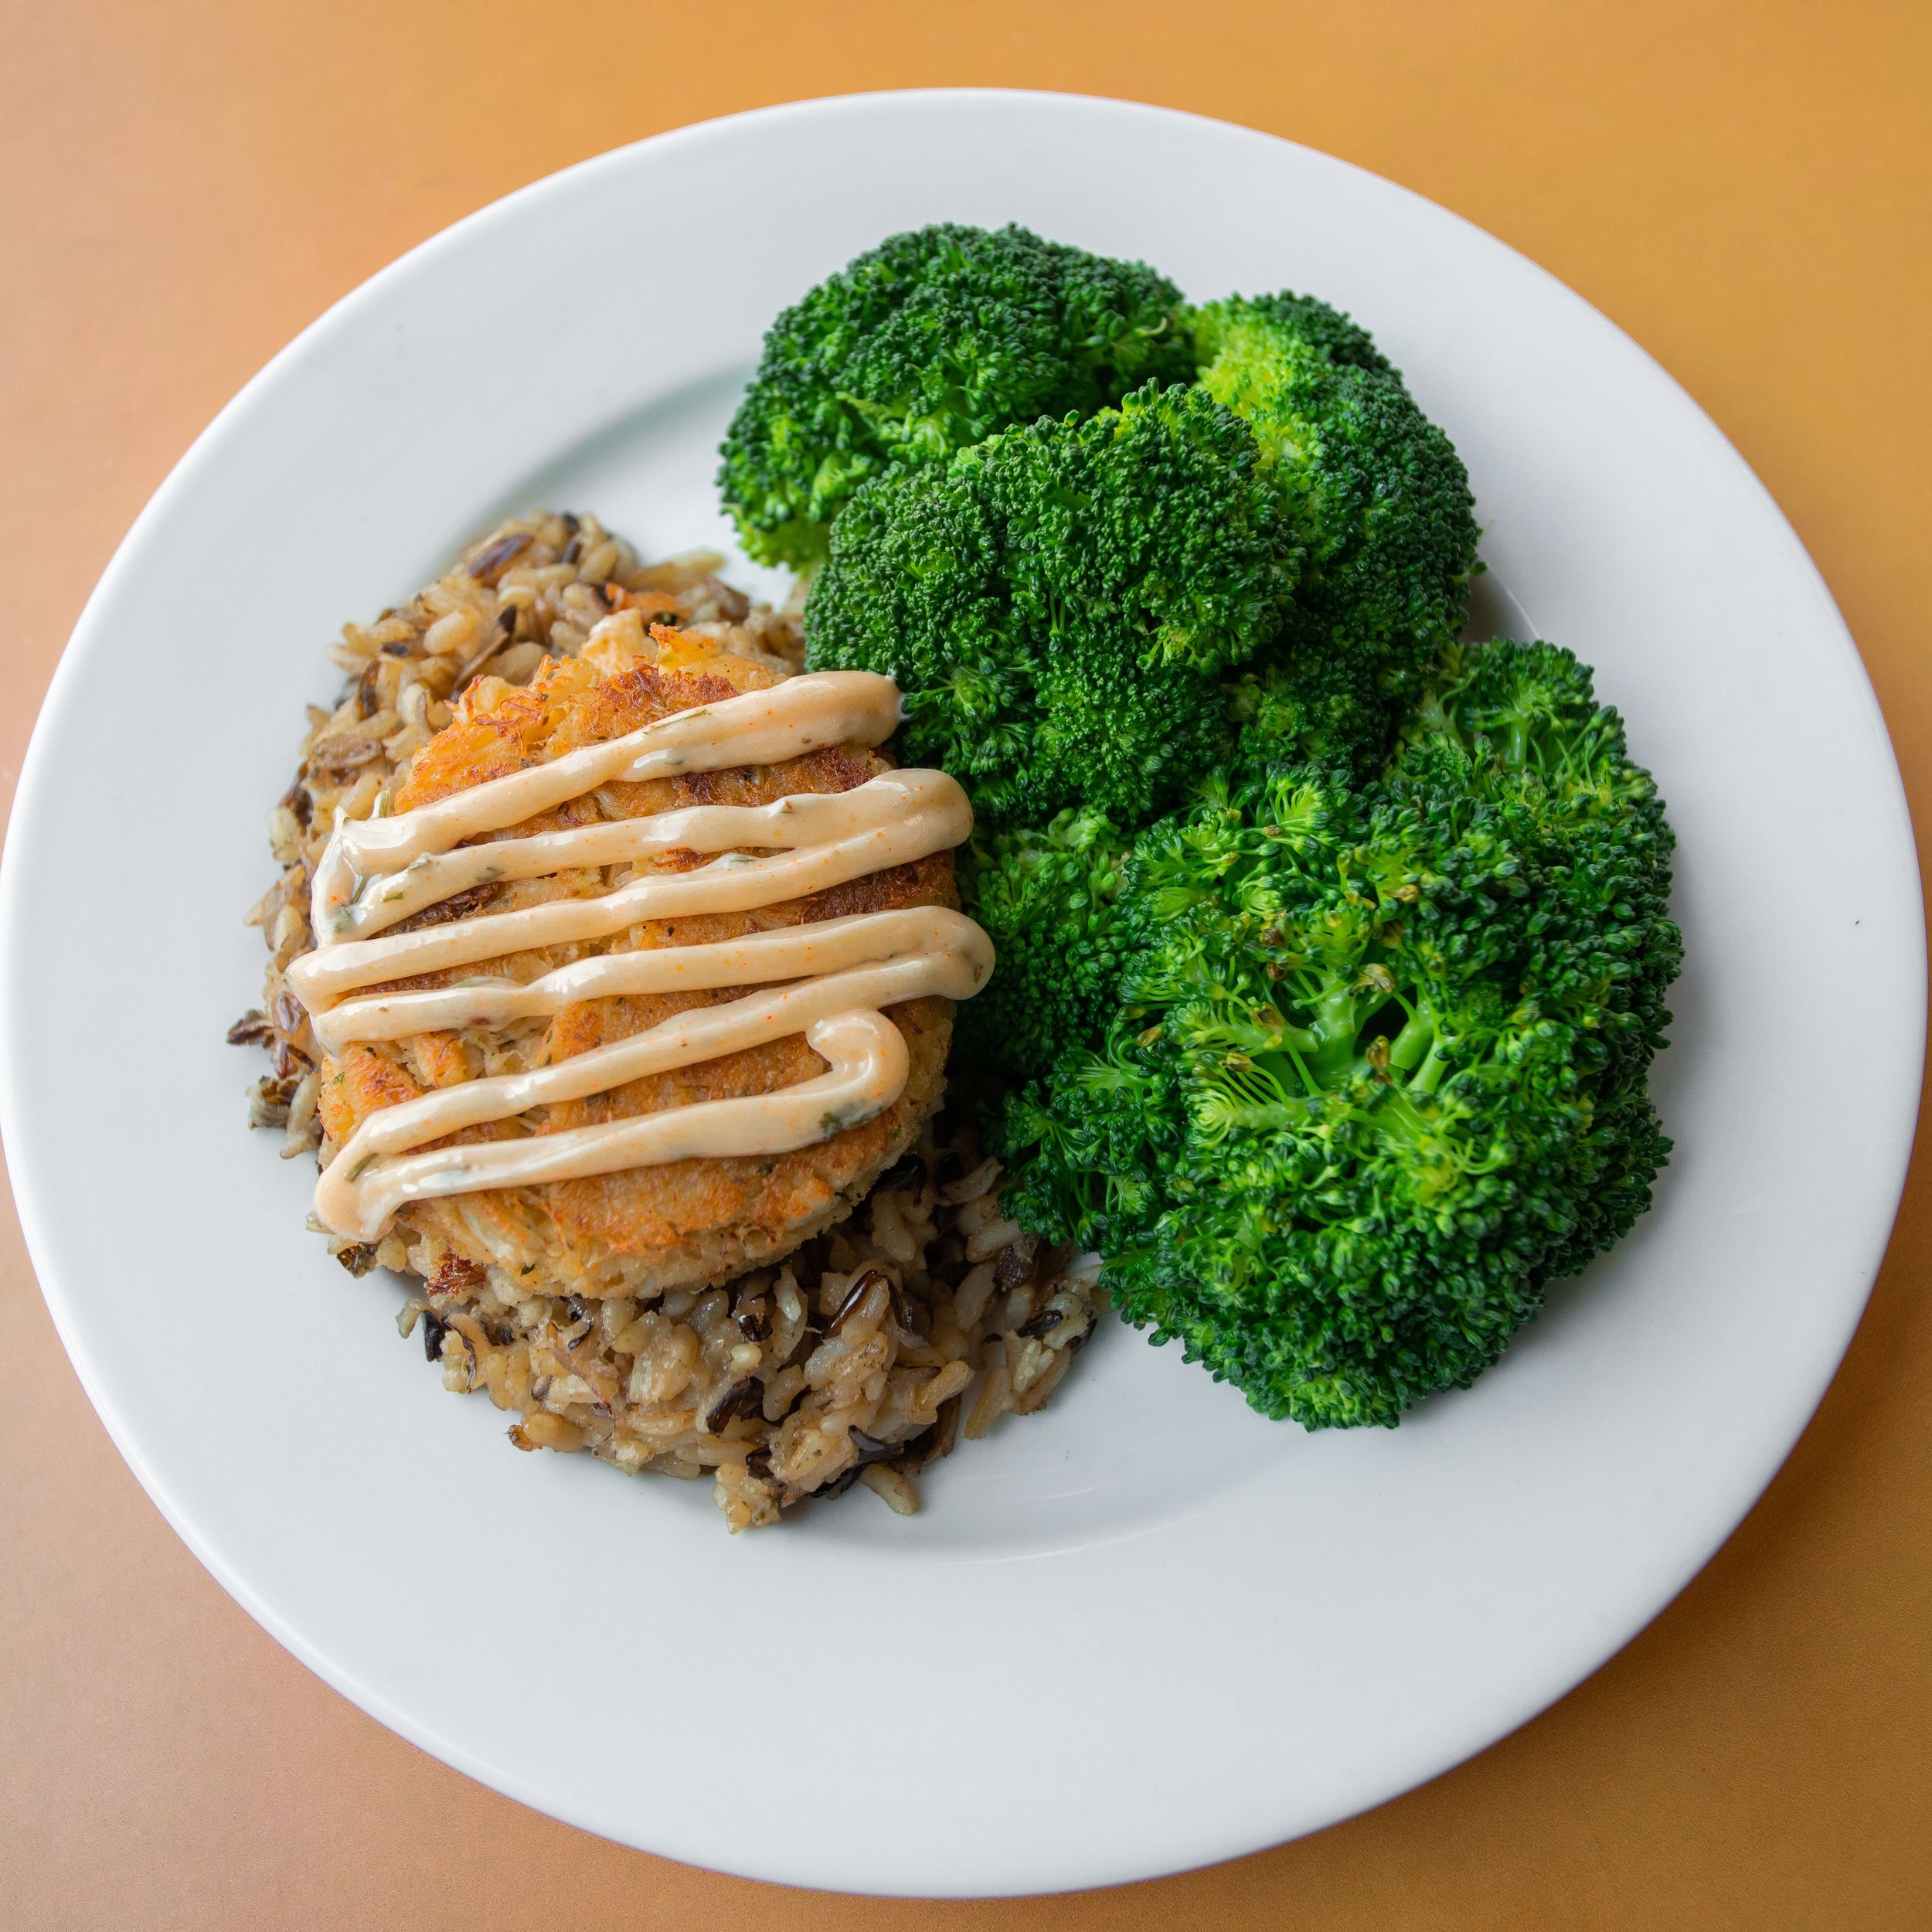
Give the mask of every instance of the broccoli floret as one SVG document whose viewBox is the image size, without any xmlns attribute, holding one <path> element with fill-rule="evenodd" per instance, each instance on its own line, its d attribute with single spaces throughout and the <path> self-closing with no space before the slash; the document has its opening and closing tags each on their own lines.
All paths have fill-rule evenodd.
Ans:
<svg viewBox="0 0 1932 1932">
<path fill-rule="evenodd" d="M 955 1022 L 955 1044 L 967 1060 L 1019 1079 L 1052 1064 L 1064 1050 L 1098 1038 L 1116 1003 L 1123 950 L 1114 906 L 1128 841 L 1104 814 L 1068 809 L 1042 832 L 1029 828 L 977 838 L 961 855 L 961 889 L 975 917 L 993 940 L 998 965 L 985 991 L 960 1008 Z"/>
<path fill-rule="evenodd" d="M 1382 763 L 1402 711 L 1415 699 L 1438 654 L 1458 635 L 1478 537 L 1466 472 L 1448 439 L 1423 415 L 1366 331 L 1314 298 L 1284 295 L 1211 303 L 1194 314 L 1201 386 L 1250 421 L 1308 561 L 1285 632 L 1243 682 L 1236 703 L 1244 721 L 1243 756 L 1253 767 L 1284 757 L 1347 757 L 1364 777 Z"/>
<path fill-rule="evenodd" d="M 1223 679 L 1279 634 L 1298 560 L 1277 490 L 1257 474 L 1255 436 L 1243 420 L 1195 388 L 1148 384 L 1114 410 L 1009 429 L 934 467 L 892 469 L 862 485 L 832 528 L 830 557 L 812 585 L 804 619 L 811 668 L 863 668 L 894 676 L 905 698 L 904 750 L 961 777 L 987 828 L 1044 825 L 1070 805 L 1104 813 L 1128 831 L 1145 823 L 1227 757 L 1233 730 Z"/>
<path fill-rule="evenodd" d="M 940 461 L 1012 423 L 1113 405 L 1150 377 L 1169 383 L 1191 379 L 1194 364 L 1179 291 L 1151 269 L 1047 241 L 1014 224 L 996 232 L 942 223 L 894 236 L 857 258 L 779 316 L 768 332 L 757 375 L 726 434 L 719 481 L 748 554 L 761 561 L 808 568 L 824 558 L 827 528 L 859 484 L 895 461 L 909 466 Z"/>
<path fill-rule="evenodd" d="M 1450 648 L 1383 777 L 1357 790 L 1342 767 L 1302 766 L 1218 789 L 1142 835 L 1126 866 L 1114 914 L 1127 947 L 1122 998 L 1100 1049 L 1066 1052 L 1048 1079 L 1008 1105 L 1003 1138 L 1019 1169 L 1002 1206 L 1028 1226 L 1099 1249 L 1117 1304 L 1241 1388 L 1255 1408 L 1314 1426 L 1393 1423 L 1419 1397 L 1474 1379 L 1542 1304 L 1548 1281 L 1575 1270 L 1628 1230 L 1669 1149 L 1644 1087 L 1682 947 L 1666 910 L 1672 838 L 1651 778 L 1628 760 L 1617 716 L 1595 705 L 1587 671 L 1551 645 Z"/>
</svg>

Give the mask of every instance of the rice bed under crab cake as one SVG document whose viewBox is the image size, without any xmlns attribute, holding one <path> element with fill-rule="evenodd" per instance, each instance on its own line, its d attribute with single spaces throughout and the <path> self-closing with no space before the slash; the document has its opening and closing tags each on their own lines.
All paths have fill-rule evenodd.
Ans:
<svg viewBox="0 0 1932 1932">
<path fill-rule="evenodd" d="M 318 1156 L 318 1226 L 352 1274 L 380 1267 L 422 1278 L 401 1313 L 454 1391 L 483 1392 L 516 1417 L 511 1440 L 712 1482 L 733 1529 L 767 1523 L 796 1502 L 862 1482 L 902 1514 L 917 1508 L 913 1475 L 1001 1416 L 1043 1406 L 1098 1315 L 1095 1267 L 1042 1245 L 1001 1215 L 998 1163 L 980 1158 L 970 1124 L 941 1111 L 954 1007 L 991 969 L 985 937 L 958 913 L 951 854 L 971 821 L 944 774 L 899 773 L 880 747 L 896 717 L 896 693 L 863 673 L 804 678 L 797 614 L 751 605 L 701 556 L 645 568 L 592 519 L 541 515 L 502 526 L 406 607 L 345 631 L 330 654 L 350 681 L 333 713 L 312 708 L 298 776 L 269 821 L 282 877 L 252 913 L 271 950 L 263 1002 L 230 1036 L 271 1052 L 251 1117 L 284 1131 L 284 1155 Z"/>
</svg>

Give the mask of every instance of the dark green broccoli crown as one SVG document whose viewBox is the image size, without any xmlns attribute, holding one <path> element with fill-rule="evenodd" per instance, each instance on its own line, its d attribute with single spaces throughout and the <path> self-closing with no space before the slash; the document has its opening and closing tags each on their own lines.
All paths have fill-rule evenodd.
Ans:
<svg viewBox="0 0 1932 1932">
<path fill-rule="evenodd" d="M 1149 268 L 1046 241 L 1016 225 L 996 231 L 940 223 L 892 237 L 820 284 L 772 324 L 755 378 L 726 435 L 718 482 L 750 556 L 768 563 L 811 566 L 825 556 L 827 527 L 859 484 L 895 461 L 909 466 L 940 461 L 1012 423 L 1111 405 L 1145 380 L 1187 381 L 1194 367 L 1179 291 Z"/>
<path fill-rule="evenodd" d="M 1104 812 L 1127 830 L 1145 823 L 1226 756 L 1233 730 L 1223 679 L 1277 634 L 1298 561 L 1277 492 L 1257 475 L 1254 437 L 1243 420 L 1196 389 L 1149 383 L 1113 410 L 1011 429 L 937 465 L 890 470 L 862 486 L 833 527 L 830 557 L 812 585 L 804 619 L 811 668 L 860 668 L 892 675 L 906 696 L 906 750 L 961 777 L 988 828 L 1043 824 L 1069 805 Z"/>
<path fill-rule="evenodd" d="M 1121 999 L 1100 1052 L 1073 1049 L 1007 1112 L 1005 1144 L 1021 1162 L 1006 1210 L 1051 1236 L 1098 1247 L 1118 1305 L 1240 1386 L 1257 1408 L 1312 1425 L 1393 1421 L 1420 1396 L 1474 1379 L 1541 1303 L 1547 1281 L 1574 1270 L 1628 1229 L 1668 1150 L 1644 1088 L 1682 947 L 1666 911 L 1672 840 L 1651 780 L 1628 760 L 1617 716 L 1594 706 L 1587 672 L 1549 645 L 1451 648 L 1385 779 L 1356 791 L 1342 767 L 1304 766 L 1219 790 L 1142 835 L 1125 867 L 1112 917 L 1127 948 Z"/>
<path fill-rule="evenodd" d="M 1414 700 L 1438 652 L 1458 634 L 1478 539 L 1466 473 L 1450 441 L 1417 408 L 1395 372 L 1359 325 L 1317 300 L 1287 294 L 1212 303 L 1194 314 L 1201 385 L 1254 425 L 1265 469 L 1274 477 L 1308 561 L 1286 632 L 1240 693 L 1245 748 L 1253 758 L 1345 756 L 1364 774 L 1380 763 L 1401 710 Z"/>
<path fill-rule="evenodd" d="M 979 837 L 960 855 L 961 890 L 970 910 L 994 941 L 998 968 L 983 992 L 958 1009 L 954 1041 L 965 1058 L 1020 1078 L 1052 1063 L 1068 1048 L 1099 1037 L 1115 1005 L 1124 949 L 1114 910 L 1128 840 L 1103 814 L 1069 808 L 1042 831 L 1029 828 Z"/>
</svg>

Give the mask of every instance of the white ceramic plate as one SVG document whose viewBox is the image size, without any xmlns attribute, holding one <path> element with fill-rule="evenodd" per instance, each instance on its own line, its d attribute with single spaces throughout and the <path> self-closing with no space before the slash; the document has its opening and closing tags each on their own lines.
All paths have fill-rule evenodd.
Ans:
<svg viewBox="0 0 1932 1932">
<path fill-rule="evenodd" d="M 691 128 L 570 170 L 469 219 L 372 280 L 294 342 L 222 414 L 145 510 L 98 587 L 58 672 L 25 770 L 4 875 L 4 1129 L 29 1243 L 62 1334 L 105 1423 L 156 1502 L 227 1590 L 298 1655 L 378 1719 L 479 1780 L 589 1829 L 685 1860 L 772 1879 L 893 1893 L 979 1894 L 1094 1886 L 1221 1859 L 1323 1825 L 1433 1775 L 1529 1718 L 1623 1645 L 1704 1563 L 1774 1473 L 1815 1405 L 1859 1315 L 1895 1209 L 1918 1094 L 1924 975 L 1917 866 L 1899 780 L 1875 700 L 1828 595 L 1774 504 L 1708 420 L 1615 328 L 1527 260 L 1437 206 L 1333 160 L 1249 131 L 1139 107 L 1042 95 L 951 93 L 821 101 Z M 1429 1403 L 1397 1431 L 1304 1435 L 1119 1328 L 1091 1349 L 1055 1404 L 937 1468 L 910 1522 L 859 1493 L 791 1528 L 729 1539 L 702 1490 L 509 1449 L 494 1408 L 451 1400 L 391 1325 L 392 1291 L 345 1277 L 302 1226 L 312 1176 L 242 1125 L 248 1065 L 219 1036 L 257 988 L 261 946 L 239 918 L 271 876 L 262 829 L 338 624 L 401 598 L 499 514 L 541 502 L 591 508 L 654 554 L 723 539 L 710 454 L 774 312 L 888 232 L 942 218 L 1004 223 L 1158 264 L 1191 294 L 1310 289 L 1367 322 L 1469 463 L 1502 621 L 1533 624 L 1593 662 L 1672 805 L 1689 960 L 1655 1091 L 1679 1148 L 1652 1213 L 1471 1392 Z M 1790 1051 L 1852 987 L 1871 1053 Z"/>
</svg>

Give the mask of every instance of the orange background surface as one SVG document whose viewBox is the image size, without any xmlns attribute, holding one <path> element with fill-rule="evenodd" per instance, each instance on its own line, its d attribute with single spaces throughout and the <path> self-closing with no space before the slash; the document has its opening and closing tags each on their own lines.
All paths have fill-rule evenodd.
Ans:
<svg viewBox="0 0 1932 1932">
<path fill-rule="evenodd" d="M 1655 353 L 1729 433 L 1789 514 L 1838 598 L 1879 689 L 1920 826 L 1932 825 L 1932 672 L 1925 650 L 1932 410 L 1932 7 L 1898 4 L 1538 4 L 1536 0 L 953 0 L 580 1 L 570 7 L 431 1 L 2 0 L 0 31 L 0 523 L 11 560 L 0 594 L 0 805 L 9 798 L 38 699 L 87 593 L 138 509 L 211 414 L 292 333 L 392 257 L 481 204 L 571 161 L 689 121 L 801 96 L 912 84 L 1012 84 L 1135 97 L 1238 121 L 1331 151 L 1420 191 L 1483 225 L 1561 276 Z M 1527 1729 L 1432 1785 L 1315 1838 L 1225 1867 L 1112 1893 L 962 1906 L 818 1897 L 703 1874 L 591 1839 L 472 1784 L 380 1729 L 280 1651 L 202 1572 L 141 1493 L 90 1412 L 50 1328 L 9 1212 L 0 1227 L 0 1925 L 36 1928 L 742 1927 L 1313 1928 L 1883 1928 L 1932 1926 L 1932 1189 L 1919 1162 L 1870 1310 L 1818 1418 L 1760 1506 L 1685 1594 L 1621 1656 Z M 1828 988 L 1770 1052 L 1875 1052 L 1851 988 Z M 733 1786 L 756 1804 L 791 1747 L 748 1740 Z M 125 1093 L 100 1096 L 104 1119 L 158 1117 L 136 1060 Z M 227 1349 L 213 1352 L 206 1401 L 218 1406 Z M 891 1787 L 872 1774 L 853 1780 L 856 1804 Z"/>
</svg>

